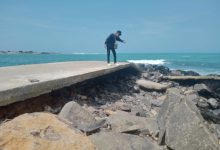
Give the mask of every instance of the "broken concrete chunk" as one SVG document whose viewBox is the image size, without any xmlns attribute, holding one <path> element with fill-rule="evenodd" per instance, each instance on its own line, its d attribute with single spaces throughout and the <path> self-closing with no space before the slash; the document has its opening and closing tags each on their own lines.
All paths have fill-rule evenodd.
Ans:
<svg viewBox="0 0 220 150">
<path fill-rule="evenodd" d="M 157 99 L 153 99 L 152 101 L 151 99 L 151 106 L 157 107 L 161 107 L 163 103 L 163 101 Z"/>
<path fill-rule="evenodd" d="M 150 135 L 156 135 L 158 132 L 158 128 L 157 123 L 155 119 L 149 119 L 142 117 L 135 116 L 123 111 L 116 111 L 116 113 L 115 115 L 111 115 L 108 119 L 108 120 L 111 125 L 112 130 L 116 132 L 128 133 L 129 132 L 140 131 L 143 129 L 145 129 L 149 130 Z"/>
<path fill-rule="evenodd" d="M 168 88 L 166 87 L 168 86 L 158 83 L 147 80 L 141 79 L 139 81 L 138 79 L 136 83 L 142 88 L 146 90 L 155 91 L 153 90 L 158 91 L 164 91 Z"/>
<path fill-rule="evenodd" d="M 219 106 L 219 105 L 218 101 L 214 98 L 209 98 L 207 101 L 209 105 L 210 103 L 210 105 L 213 109 L 217 109 Z"/>
<path fill-rule="evenodd" d="M 119 109 L 123 111 L 130 112 L 131 112 L 131 107 L 128 105 L 125 104 L 119 107 Z"/>
<path fill-rule="evenodd" d="M 90 136 L 89 137 L 94 144 L 95 144 L 98 149 L 103 150 L 162 150 L 162 148 L 153 142 L 146 138 L 142 138 L 138 136 L 134 135 L 118 133 L 110 132 L 99 132 L 101 133 L 94 134 Z"/>
<path fill-rule="evenodd" d="M 201 108 L 209 108 L 209 103 L 208 105 L 207 99 L 203 98 L 200 98 L 197 103 L 197 106 Z"/>
<path fill-rule="evenodd" d="M 59 116 L 59 118 L 67 120 L 72 123 L 73 126 L 81 130 L 82 131 L 86 132 L 90 132 L 94 131 L 98 129 L 104 125 L 106 120 L 101 120 L 97 121 L 90 113 L 81 107 L 78 103 L 72 101 L 65 104 L 65 105 L 62 109 L 58 116 Z"/>
</svg>

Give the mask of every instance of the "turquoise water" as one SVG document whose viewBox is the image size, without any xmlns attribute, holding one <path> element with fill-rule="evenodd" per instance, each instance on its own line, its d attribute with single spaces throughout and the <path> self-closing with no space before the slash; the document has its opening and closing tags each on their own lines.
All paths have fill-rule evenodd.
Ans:
<svg viewBox="0 0 220 150">
<path fill-rule="evenodd" d="M 172 69 L 192 70 L 195 71 L 199 72 L 201 74 L 220 74 L 220 53 L 164 53 L 120 53 L 116 56 L 118 57 L 118 61 L 122 61 L 125 62 L 129 60 L 131 61 L 129 62 L 138 62 L 155 64 L 168 66 Z M 100 60 L 105 61 L 106 59 L 106 54 L 0 54 L 0 67 L 7 66 L 30 64 L 46 63 L 55 62 L 74 61 L 93 60 Z"/>
</svg>

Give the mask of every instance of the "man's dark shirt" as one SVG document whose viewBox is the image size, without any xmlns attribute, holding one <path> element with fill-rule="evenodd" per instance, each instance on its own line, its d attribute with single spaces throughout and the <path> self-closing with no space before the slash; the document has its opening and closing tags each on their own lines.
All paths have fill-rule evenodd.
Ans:
<svg viewBox="0 0 220 150">
<path fill-rule="evenodd" d="M 110 47 L 114 47 L 114 45 L 116 41 L 116 40 L 122 42 L 123 42 L 122 38 L 121 40 L 119 36 L 117 36 L 113 33 L 111 34 L 110 34 L 107 38 L 105 42 L 106 46 Z"/>
</svg>

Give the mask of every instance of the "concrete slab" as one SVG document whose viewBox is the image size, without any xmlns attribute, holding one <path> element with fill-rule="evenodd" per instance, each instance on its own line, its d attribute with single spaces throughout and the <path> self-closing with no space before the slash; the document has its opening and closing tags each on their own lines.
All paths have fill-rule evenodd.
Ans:
<svg viewBox="0 0 220 150">
<path fill-rule="evenodd" d="M 53 90 L 59 89 L 82 81 L 100 76 L 129 67 L 132 64 L 126 63 L 120 63 L 116 66 L 117 65 L 107 66 L 106 62 L 98 61 L 76 61 L 72 62 L 65 62 L 42 64 L 26 65 L 7 67 L 0 67 L 0 106 L 8 105 L 9 104 L 20 101 L 47 93 L 51 92 Z"/>
<path fill-rule="evenodd" d="M 170 80 L 211 80 L 220 81 L 220 77 L 208 76 L 165 76 L 162 78 Z"/>
</svg>

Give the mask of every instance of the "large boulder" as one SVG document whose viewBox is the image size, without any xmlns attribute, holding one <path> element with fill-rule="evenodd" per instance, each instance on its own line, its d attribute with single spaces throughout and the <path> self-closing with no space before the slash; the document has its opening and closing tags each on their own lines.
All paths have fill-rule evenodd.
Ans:
<svg viewBox="0 0 220 150">
<path fill-rule="evenodd" d="M 217 97 L 219 96 L 213 91 L 205 84 L 201 83 L 203 84 L 195 84 L 194 86 L 194 90 L 195 90 L 200 94 L 198 95 L 202 96 L 206 98 Z"/>
<path fill-rule="evenodd" d="M 147 130 L 148 134 L 152 136 L 153 136 L 157 135 L 158 131 L 158 128 L 156 120 L 154 119 L 147 118 L 143 117 L 139 117 L 123 111 L 119 111 L 118 109 L 115 114 L 111 115 L 108 119 L 108 120 L 111 125 L 112 130 L 115 132 L 128 133 L 145 131 Z"/>
<path fill-rule="evenodd" d="M 106 120 L 96 120 L 88 111 L 84 109 L 77 103 L 73 101 L 66 103 L 59 114 L 59 118 L 71 122 L 72 126 L 79 129 L 84 132 L 90 132 L 94 131 L 98 129 L 104 125 Z"/>
<path fill-rule="evenodd" d="M 8 122 L 4 123 L 0 125 L 0 149 L 3 150 L 60 150 L 64 149 L 67 150 L 73 150 L 71 149 L 82 150 L 95 149 L 95 145 L 85 136 L 78 131 L 73 130 L 69 126 L 58 119 L 55 115 L 47 113 L 34 113 L 30 114 L 26 114 L 19 116 L 12 120 Z"/>
<path fill-rule="evenodd" d="M 134 135 L 118 133 L 110 132 L 102 132 L 100 133 L 91 135 L 89 137 L 94 144 L 95 144 L 98 149 L 103 150 L 162 150 L 162 148 L 148 139 L 146 138 L 142 138 L 138 136 Z"/>
<path fill-rule="evenodd" d="M 214 98 L 209 98 L 207 101 L 209 105 L 210 103 L 210 105 L 213 109 L 217 109 L 219 106 L 219 102 Z"/>
<path fill-rule="evenodd" d="M 152 91 L 165 91 L 168 87 L 169 86 L 158 83 L 147 80 L 141 79 L 136 81 L 137 85 L 139 85 L 141 88 Z"/>
<path fill-rule="evenodd" d="M 194 86 L 194 90 L 195 90 L 200 93 L 210 93 L 211 91 L 208 86 L 207 86 L 204 84 L 195 84 Z"/>
<path fill-rule="evenodd" d="M 159 136 L 159 144 L 166 144 L 169 148 L 177 150 L 193 150 L 197 149 L 202 150 L 215 150 L 219 149 L 218 139 L 215 135 L 211 133 L 206 125 L 204 120 L 195 104 L 189 96 L 184 95 L 177 89 L 169 89 L 167 94 L 167 98 L 166 98 L 160 111 L 158 116 Z"/>
</svg>

